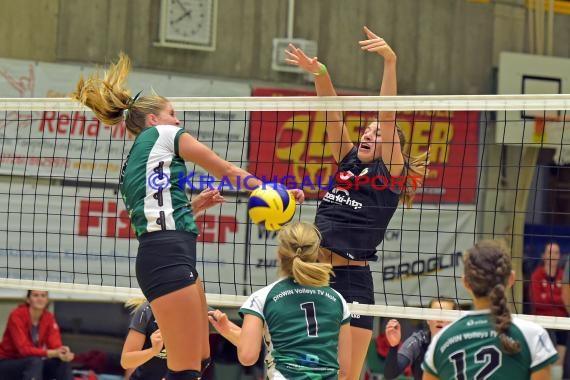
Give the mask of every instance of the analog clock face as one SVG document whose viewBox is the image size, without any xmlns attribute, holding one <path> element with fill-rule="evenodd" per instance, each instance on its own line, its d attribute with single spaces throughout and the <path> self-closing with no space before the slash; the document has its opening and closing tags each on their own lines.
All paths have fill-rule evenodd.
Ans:
<svg viewBox="0 0 570 380">
<path fill-rule="evenodd" d="M 184 42 L 205 45 L 211 44 L 212 34 L 212 24 L 213 0 L 167 0 L 166 19 L 166 39 L 171 41 Z"/>
</svg>

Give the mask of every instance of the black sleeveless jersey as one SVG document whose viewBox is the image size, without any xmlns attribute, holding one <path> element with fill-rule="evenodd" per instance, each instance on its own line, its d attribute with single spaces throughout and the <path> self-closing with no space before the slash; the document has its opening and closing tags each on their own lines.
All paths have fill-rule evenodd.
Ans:
<svg viewBox="0 0 570 380">
<path fill-rule="evenodd" d="M 145 341 L 142 350 L 147 349 L 152 347 L 150 336 L 159 328 L 152 313 L 149 303 L 146 302 L 137 308 L 130 322 L 129 329 L 132 329 L 145 335 Z M 167 372 L 166 354 L 166 350 L 164 347 L 159 354 L 143 364 L 136 368 L 130 379 L 133 380 L 161 380 L 165 377 Z"/>
<path fill-rule="evenodd" d="M 392 178 L 387 168 L 381 159 L 368 163 L 361 162 L 357 156 L 357 149 L 353 148 L 340 163 L 338 170 L 333 180 L 333 185 L 323 198 L 317 210 L 315 223 L 322 235 L 322 246 L 348 259 L 359 261 L 375 261 L 379 258 L 376 254 L 378 245 L 383 241 L 386 229 L 399 203 L 399 196 L 403 187 L 403 177 Z M 363 183 L 365 179 L 360 177 L 368 177 L 368 183 Z"/>
</svg>

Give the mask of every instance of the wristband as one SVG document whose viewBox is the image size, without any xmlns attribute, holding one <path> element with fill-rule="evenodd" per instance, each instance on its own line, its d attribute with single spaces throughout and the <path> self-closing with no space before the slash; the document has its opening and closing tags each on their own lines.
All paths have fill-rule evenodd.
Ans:
<svg viewBox="0 0 570 380">
<path fill-rule="evenodd" d="M 320 70 L 316 73 L 313 73 L 314 76 L 319 76 L 327 73 L 327 68 L 323 63 L 319 63 Z"/>
</svg>

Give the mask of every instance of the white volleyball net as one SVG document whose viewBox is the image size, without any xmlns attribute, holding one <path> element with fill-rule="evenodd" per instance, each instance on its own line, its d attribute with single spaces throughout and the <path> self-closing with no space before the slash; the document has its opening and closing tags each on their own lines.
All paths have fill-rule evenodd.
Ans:
<svg viewBox="0 0 570 380">
<path fill-rule="evenodd" d="M 533 317 L 528 310 L 529 271 L 539 264 L 540 252 L 533 248 L 547 241 L 558 241 L 564 251 L 568 234 L 556 228 L 537 231 L 527 227 L 536 220 L 565 215 L 565 210 L 537 212 L 539 202 L 563 195 L 564 189 L 555 189 L 539 172 L 563 172 L 568 161 L 569 133 L 565 133 L 570 107 L 570 95 L 516 95 L 512 96 L 346 97 L 327 98 L 307 97 L 171 98 L 183 127 L 222 157 L 267 181 L 278 181 L 304 190 L 308 201 L 298 207 L 294 220 L 313 221 L 319 202 L 329 189 L 329 180 L 337 167 L 325 142 L 326 110 L 342 111 L 352 139 L 357 143 L 363 128 L 382 110 L 397 110 L 397 121 L 408 141 L 405 149 L 413 156 L 431 148 L 431 171 L 412 208 L 398 208 L 378 249 L 380 260 L 372 265 L 376 306 L 350 305 L 354 313 L 390 317 L 454 319 L 458 313 L 426 309 L 432 298 L 447 297 L 467 306 L 471 300 L 461 285 L 462 253 L 483 237 L 504 238 L 512 247 L 513 263 L 519 275 L 511 296 L 515 312 L 549 327 L 564 328 L 570 325 L 565 318 Z M 118 190 L 119 171 L 134 140 L 124 128 L 103 126 L 87 109 L 66 99 L 0 99 L 0 287 L 11 289 L 43 288 L 81 298 L 88 295 L 119 301 L 141 294 L 135 276 L 135 259 L 138 246 Z M 248 294 L 277 279 L 276 235 L 250 222 L 247 211 L 247 194 L 221 185 L 226 202 L 195 217 L 201 233 L 198 244 L 198 270 L 203 279 L 211 306 L 240 306 Z M 189 164 L 185 182 L 190 198 L 206 186 L 219 187 L 202 168 Z"/>
</svg>

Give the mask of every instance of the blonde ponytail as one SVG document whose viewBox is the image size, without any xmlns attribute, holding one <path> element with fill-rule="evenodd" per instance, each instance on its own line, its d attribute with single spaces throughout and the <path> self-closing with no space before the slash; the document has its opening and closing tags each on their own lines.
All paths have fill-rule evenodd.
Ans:
<svg viewBox="0 0 570 380">
<path fill-rule="evenodd" d="M 94 72 L 86 80 L 82 76 L 78 82 L 75 91 L 71 94 L 72 99 L 77 100 L 92 110 L 97 118 L 106 125 L 117 125 L 124 121 L 127 129 L 133 134 L 137 135 L 146 128 L 146 115 L 151 114 L 158 115 L 168 102 L 166 98 L 153 93 L 152 95 L 132 98 L 128 89 L 124 88 L 125 83 L 131 68 L 131 62 L 127 55 L 120 53 L 117 63 L 111 64 L 107 72 L 101 77 L 98 72 Z"/>
<path fill-rule="evenodd" d="M 135 297 L 130 299 L 125 302 L 125 308 L 129 310 L 133 314 L 135 310 L 146 302 L 147 302 L 146 298 L 142 297 Z"/>
<path fill-rule="evenodd" d="M 279 244 L 278 253 L 281 260 L 281 272 L 285 275 L 292 278 L 301 285 L 310 286 L 328 286 L 332 272 L 332 266 L 328 264 L 316 262 L 318 258 L 321 239 L 317 230 L 313 225 L 303 222 L 298 222 L 285 226 L 278 234 Z"/>
</svg>

